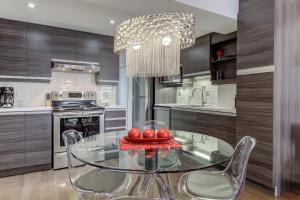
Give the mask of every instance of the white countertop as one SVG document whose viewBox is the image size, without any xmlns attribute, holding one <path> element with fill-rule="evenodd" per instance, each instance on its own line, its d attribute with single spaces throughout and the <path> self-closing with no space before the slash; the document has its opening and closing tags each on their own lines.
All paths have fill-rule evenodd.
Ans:
<svg viewBox="0 0 300 200">
<path fill-rule="evenodd" d="M 155 104 L 155 106 L 165 107 L 169 107 L 175 109 L 185 110 L 198 112 L 202 112 L 216 114 L 232 116 L 236 116 L 236 109 L 234 108 L 230 108 L 222 107 L 214 105 L 206 105 L 203 107 L 199 106 L 201 105 L 196 105 L 178 104 Z"/>
<path fill-rule="evenodd" d="M 118 105 L 111 105 L 107 106 L 103 106 L 106 110 L 115 109 L 127 109 L 127 107 L 126 106 Z"/>
<path fill-rule="evenodd" d="M 12 108 L 0 108 L 0 113 L 4 113 L 17 112 L 30 112 L 45 111 L 52 111 L 52 107 L 14 107 Z"/>
</svg>

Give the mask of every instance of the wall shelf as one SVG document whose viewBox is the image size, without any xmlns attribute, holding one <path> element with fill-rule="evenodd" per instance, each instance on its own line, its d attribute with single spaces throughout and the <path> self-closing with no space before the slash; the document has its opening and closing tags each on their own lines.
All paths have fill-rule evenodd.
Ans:
<svg viewBox="0 0 300 200">
<path fill-rule="evenodd" d="M 228 58 L 220 60 L 211 61 L 211 63 L 216 63 L 229 61 L 234 60 L 237 58 L 235 57 L 230 57 L 232 58 Z"/>
</svg>

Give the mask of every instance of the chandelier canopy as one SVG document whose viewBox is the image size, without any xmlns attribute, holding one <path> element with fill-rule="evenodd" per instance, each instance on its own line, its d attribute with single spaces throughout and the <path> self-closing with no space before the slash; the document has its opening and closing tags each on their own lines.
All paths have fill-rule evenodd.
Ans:
<svg viewBox="0 0 300 200">
<path fill-rule="evenodd" d="M 180 74 L 180 50 L 193 46 L 195 42 L 194 31 L 194 18 L 192 14 L 182 13 L 163 13 L 165 14 L 160 14 L 137 17 L 122 22 L 117 28 L 114 40 L 114 53 L 126 53 L 126 70 L 127 76 L 136 77 L 157 77 L 175 75 Z"/>
</svg>

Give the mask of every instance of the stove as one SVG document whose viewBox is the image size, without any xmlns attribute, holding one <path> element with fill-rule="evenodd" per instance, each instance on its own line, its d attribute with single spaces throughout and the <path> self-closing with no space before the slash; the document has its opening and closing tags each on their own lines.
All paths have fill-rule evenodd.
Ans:
<svg viewBox="0 0 300 200">
<path fill-rule="evenodd" d="M 89 91 L 87 92 L 65 91 L 57 92 L 55 91 L 50 94 L 51 99 L 51 103 L 53 110 L 53 165 L 54 169 L 57 169 L 67 167 L 67 154 L 65 145 L 62 137 L 62 133 L 67 130 L 75 130 L 81 132 L 83 138 L 89 138 L 89 141 L 86 141 L 88 147 L 92 149 L 96 156 L 99 161 L 104 160 L 104 141 L 101 135 L 104 131 L 104 107 L 97 106 L 96 99 L 96 92 Z"/>
</svg>

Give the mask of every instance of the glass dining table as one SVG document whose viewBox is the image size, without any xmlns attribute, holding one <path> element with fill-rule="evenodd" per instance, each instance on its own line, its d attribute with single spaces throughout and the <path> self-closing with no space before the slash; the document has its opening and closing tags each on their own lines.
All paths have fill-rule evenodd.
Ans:
<svg viewBox="0 0 300 200">
<path fill-rule="evenodd" d="M 176 148 L 128 150 L 121 150 L 119 147 L 119 139 L 128 133 L 125 131 L 119 131 L 90 136 L 85 138 L 85 144 L 79 143 L 75 143 L 71 148 L 71 152 L 74 158 L 86 164 L 102 169 L 134 174 L 149 175 L 155 178 L 156 181 L 160 184 L 161 188 L 159 192 L 163 195 L 165 199 L 173 199 L 173 193 L 170 179 L 168 174 L 173 173 L 191 172 L 192 171 L 201 170 L 219 165 L 229 160 L 231 157 L 234 151 L 233 147 L 228 143 L 220 139 L 206 135 L 198 133 L 175 130 L 170 130 L 171 134 L 176 142 L 182 146 L 180 148 Z"/>
</svg>

